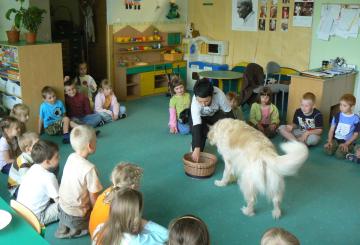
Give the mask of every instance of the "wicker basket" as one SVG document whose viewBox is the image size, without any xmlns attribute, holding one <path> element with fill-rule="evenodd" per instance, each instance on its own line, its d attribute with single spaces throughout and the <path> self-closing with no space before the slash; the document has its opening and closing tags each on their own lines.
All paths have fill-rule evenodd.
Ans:
<svg viewBox="0 0 360 245">
<path fill-rule="evenodd" d="M 200 153 L 200 157 L 198 163 L 193 162 L 191 157 L 192 153 L 191 152 L 184 155 L 183 160 L 185 173 L 189 176 L 195 178 L 206 178 L 210 177 L 214 174 L 216 166 L 217 158 L 215 155 L 209 153 L 203 152 Z"/>
</svg>

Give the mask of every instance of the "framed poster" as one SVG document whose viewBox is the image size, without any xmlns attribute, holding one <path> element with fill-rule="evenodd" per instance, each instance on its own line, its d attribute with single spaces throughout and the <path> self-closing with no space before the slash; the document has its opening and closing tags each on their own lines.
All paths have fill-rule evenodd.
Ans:
<svg viewBox="0 0 360 245">
<path fill-rule="evenodd" d="M 257 21 L 258 11 L 258 0 L 232 0 L 232 30 L 243 31 L 257 31 L 258 25 Z"/>
<path fill-rule="evenodd" d="M 312 20 L 314 4 L 313 0 L 295 0 L 294 5 L 293 24 L 293 26 L 302 27 L 311 27 L 312 25 Z"/>
</svg>

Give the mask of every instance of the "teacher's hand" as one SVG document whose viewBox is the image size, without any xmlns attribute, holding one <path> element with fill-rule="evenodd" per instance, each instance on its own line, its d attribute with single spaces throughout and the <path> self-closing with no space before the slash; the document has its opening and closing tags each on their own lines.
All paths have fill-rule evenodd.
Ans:
<svg viewBox="0 0 360 245">
<path fill-rule="evenodd" d="M 197 147 L 195 148 L 194 149 L 194 150 L 192 154 L 192 158 L 193 162 L 197 162 L 199 161 L 200 153 L 200 149 L 201 148 Z"/>
</svg>

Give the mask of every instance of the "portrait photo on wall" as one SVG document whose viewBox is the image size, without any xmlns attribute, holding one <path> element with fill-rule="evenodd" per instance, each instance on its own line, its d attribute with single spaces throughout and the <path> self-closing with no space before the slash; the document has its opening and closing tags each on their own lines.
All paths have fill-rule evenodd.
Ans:
<svg viewBox="0 0 360 245">
<path fill-rule="evenodd" d="M 285 4 L 290 4 L 290 0 L 282 0 L 282 3 Z"/>
<path fill-rule="evenodd" d="M 282 7 L 282 19 L 288 19 L 289 17 L 289 7 Z"/>
<path fill-rule="evenodd" d="M 276 19 L 270 19 L 269 22 L 269 31 L 276 31 Z"/>
<path fill-rule="evenodd" d="M 261 5 L 260 8 L 260 12 L 259 17 L 262 18 L 266 18 L 266 15 L 267 9 L 266 5 Z"/>
<path fill-rule="evenodd" d="M 278 4 L 278 0 L 271 0 L 271 4 L 273 5 L 277 5 Z"/>
<path fill-rule="evenodd" d="M 259 31 L 265 31 L 265 26 L 266 20 L 264 19 L 259 19 L 259 23 L 258 27 Z"/>
<path fill-rule="evenodd" d="M 286 32 L 288 31 L 288 20 L 286 19 L 282 19 L 281 22 L 281 26 L 280 24 L 281 30 L 281 31 Z"/>
<path fill-rule="evenodd" d="M 271 6 L 270 11 L 270 18 L 277 18 L 277 6 Z"/>
<path fill-rule="evenodd" d="M 257 27 L 258 5 L 258 0 L 232 0 L 232 30 L 245 31 L 257 31 Z"/>
</svg>

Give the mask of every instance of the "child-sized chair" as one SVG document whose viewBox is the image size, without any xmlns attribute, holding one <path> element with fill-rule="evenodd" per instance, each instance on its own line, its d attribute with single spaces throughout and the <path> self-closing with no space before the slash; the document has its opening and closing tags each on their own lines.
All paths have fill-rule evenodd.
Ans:
<svg viewBox="0 0 360 245">
<path fill-rule="evenodd" d="M 20 203 L 15 200 L 10 200 L 10 205 L 12 209 L 13 209 L 23 218 L 36 230 L 36 232 L 42 236 L 44 236 L 45 232 L 45 228 L 39 221 L 34 213 L 29 209 Z"/>
</svg>

